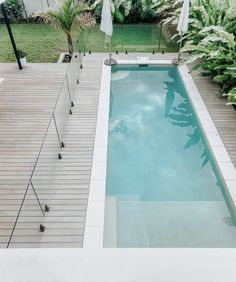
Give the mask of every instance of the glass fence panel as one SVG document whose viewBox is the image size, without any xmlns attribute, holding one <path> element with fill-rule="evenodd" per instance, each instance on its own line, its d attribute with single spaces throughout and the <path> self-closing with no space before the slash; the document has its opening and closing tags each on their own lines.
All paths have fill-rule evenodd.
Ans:
<svg viewBox="0 0 236 282">
<path fill-rule="evenodd" d="M 120 32 L 120 36 L 122 39 L 122 46 L 121 51 L 124 52 L 126 51 L 131 52 L 152 52 L 152 51 L 157 49 L 158 44 L 157 39 L 158 41 L 158 35 L 160 31 L 158 27 L 154 25 L 148 25 L 138 24 L 136 25 L 121 25 Z"/>
<path fill-rule="evenodd" d="M 78 40 L 76 44 L 76 51 L 88 52 L 90 50 L 93 52 L 116 52 L 114 51 L 123 52 L 127 51 L 130 52 L 143 52 L 150 53 L 154 51 L 159 52 L 163 51 L 166 52 L 174 52 L 178 51 L 178 44 L 174 41 L 171 40 L 172 36 L 177 32 L 176 27 L 171 25 L 167 25 L 164 27 L 154 24 L 113 24 L 113 33 L 111 43 L 107 38 L 104 33 L 100 31 L 100 26 L 98 23 L 94 28 L 87 30 L 81 31 L 78 36 Z"/>
<path fill-rule="evenodd" d="M 63 142 L 63 139 L 67 124 L 69 116 L 71 109 L 71 100 L 70 95 L 68 82 L 67 75 L 66 75 L 63 85 L 60 92 L 54 112 L 54 120 L 56 124 L 57 129 L 59 136 L 60 142 Z"/>
<path fill-rule="evenodd" d="M 86 52 L 90 50 L 93 52 L 97 51 L 98 52 L 104 52 L 104 41 L 105 37 L 104 33 L 101 32 L 100 29 L 99 25 L 96 25 L 94 28 L 86 30 L 83 30 L 78 33 L 78 39 L 75 43 L 75 47 L 76 51 Z"/>
<path fill-rule="evenodd" d="M 37 202 L 39 209 L 33 212 L 36 217 L 45 216 L 45 212 L 49 212 L 50 208 L 50 189 L 55 178 L 55 174 L 58 160 L 62 157 L 60 152 L 69 116 L 71 112 L 72 101 L 71 98 L 75 95 L 77 83 L 81 69 L 80 67 L 83 60 L 83 53 L 78 54 L 74 54 L 69 65 L 60 91 L 52 114 L 50 118 L 48 126 L 34 166 L 30 178 L 17 216 L 7 244 L 7 249 L 14 241 L 14 233 L 16 228 L 21 225 L 21 218 L 30 213 L 25 206 L 25 200 L 29 203 L 33 203 Z M 40 232 L 44 232 L 45 227 L 39 222 L 38 227 Z M 32 211 L 30 211 L 31 215 Z"/>
<path fill-rule="evenodd" d="M 67 79 L 70 96 L 72 101 L 74 101 L 73 100 L 75 93 L 78 81 L 79 81 L 80 65 L 80 58 L 79 54 L 73 54 L 73 55 L 70 62 L 67 72 Z"/>
<path fill-rule="evenodd" d="M 179 50 L 179 43 L 177 42 L 179 38 L 180 37 L 175 37 L 173 40 L 172 37 L 176 34 L 177 34 L 176 26 L 172 25 L 165 25 L 160 27 L 160 37 L 158 41 L 158 51 L 160 52 L 164 51 L 165 52 L 178 52 Z"/>
<path fill-rule="evenodd" d="M 114 52 L 118 51 L 119 52 L 123 52 L 123 37 L 122 39 L 123 33 L 123 25 L 118 25 L 118 24 L 113 26 L 113 34 L 111 39 L 109 42 L 109 38 L 104 35 L 104 32 L 103 35 L 105 38 L 104 42 L 105 42 L 107 48 L 107 52 Z"/>
<path fill-rule="evenodd" d="M 50 187 L 53 181 L 60 150 L 59 140 L 56 127 L 53 119 L 51 118 L 49 126 L 46 134 L 40 151 L 31 177 L 30 183 L 32 184 L 32 188 L 35 189 L 35 192 L 41 204 L 43 205 L 47 204 L 46 201 L 48 198 L 47 194 Z"/>
</svg>

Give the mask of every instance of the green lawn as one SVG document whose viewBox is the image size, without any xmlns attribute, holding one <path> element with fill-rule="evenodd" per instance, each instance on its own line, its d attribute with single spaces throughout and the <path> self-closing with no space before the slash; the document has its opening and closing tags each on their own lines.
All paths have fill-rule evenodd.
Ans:
<svg viewBox="0 0 236 282">
<path fill-rule="evenodd" d="M 63 33 L 50 27 L 50 26 L 42 24 L 13 24 L 12 27 L 13 32 L 16 42 L 18 48 L 23 50 L 28 53 L 27 59 L 31 62 L 53 62 L 57 61 L 59 54 L 67 49 L 67 45 L 65 37 Z M 1 24 L 0 27 L 0 62 L 10 62 L 15 61 L 12 48 L 10 42 L 9 38 L 7 33 L 6 26 Z"/>
<path fill-rule="evenodd" d="M 12 28 L 17 45 L 18 48 L 28 52 L 27 60 L 30 62 L 56 62 L 61 52 L 67 51 L 67 45 L 66 38 L 63 32 L 54 29 L 47 25 L 41 24 L 12 24 Z M 152 52 L 152 50 L 159 51 L 165 50 L 167 52 L 178 50 L 175 44 L 167 43 L 163 36 L 161 36 L 160 31 L 156 25 L 114 25 L 114 31 L 112 43 L 112 50 L 123 52 L 126 50 L 130 52 Z M 86 51 L 90 50 L 94 52 L 109 52 L 110 48 L 106 42 L 104 34 L 99 29 L 99 24 L 94 29 L 80 33 L 82 34 L 74 33 L 74 40 L 75 50 L 79 50 Z M 14 62 L 15 60 L 5 25 L 0 24 L 0 62 Z"/>
</svg>

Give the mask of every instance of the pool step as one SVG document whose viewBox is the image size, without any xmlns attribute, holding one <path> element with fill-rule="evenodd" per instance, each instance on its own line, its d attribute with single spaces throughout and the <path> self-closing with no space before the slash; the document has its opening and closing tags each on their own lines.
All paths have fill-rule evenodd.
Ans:
<svg viewBox="0 0 236 282">
<path fill-rule="evenodd" d="M 116 201 L 116 207 L 117 227 L 111 227 L 117 229 L 116 243 L 113 247 L 203 247 L 236 247 L 236 239 L 235 241 L 236 230 L 231 217 L 223 201 L 171 201 L 167 202 L 161 201 L 157 202 L 149 201 Z"/>
<path fill-rule="evenodd" d="M 110 228 L 104 228 L 104 247 L 113 247 L 117 245 L 117 202 L 116 197 L 108 196 L 110 197 L 106 197 L 105 219 L 105 227 L 107 226 Z"/>
<path fill-rule="evenodd" d="M 118 224 L 117 219 L 117 203 L 120 202 L 139 202 L 139 195 L 123 195 L 118 197 L 108 196 L 106 198 L 105 218 L 104 237 L 104 247 L 116 247 L 118 243 L 117 238 L 119 236 L 117 228 Z M 148 237 L 145 230 L 144 226 L 141 228 L 142 232 L 141 232 L 143 237 L 146 237 L 146 240 L 148 240 Z M 141 221 L 138 223 L 139 227 L 143 225 L 145 224 Z"/>
<path fill-rule="evenodd" d="M 118 201 L 139 201 L 140 199 L 140 198 L 139 194 L 132 194 L 128 195 L 121 195 L 120 197 L 120 195 L 116 197 Z"/>
</svg>

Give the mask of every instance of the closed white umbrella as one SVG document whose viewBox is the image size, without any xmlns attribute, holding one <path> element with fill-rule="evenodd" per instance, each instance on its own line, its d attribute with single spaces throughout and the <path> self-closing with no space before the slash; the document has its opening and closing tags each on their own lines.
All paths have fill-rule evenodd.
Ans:
<svg viewBox="0 0 236 282">
<path fill-rule="evenodd" d="M 180 42 L 180 51 L 182 47 L 183 35 L 188 31 L 189 15 L 189 6 L 190 0 L 184 0 L 180 16 L 177 28 L 177 31 L 179 31 L 181 37 Z M 178 62 L 180 60 L 180 56 L 181 54 L 179 50 Z"/>
<path fill-rule="evenodd" d="M 113 27 L 111 11 L 110 2 L 109 0 L 103 0 L 103 4 L 102 13 L 100 29 L 108 36 L 112 36 L 113 31 Z"/>
<path fill-rule="evenodd" d="M 177 32 L 178 30 L 180 34 L 183 34 L 187 32 L 188 30 L 189 14 L 189 2 L 191 1 L 187 0 L 184 0 L 184 2 L 182 8 L 181 13 L 178 24 L 177 28 Z"/>
<path fill-rule="evenodd" d="M 104 32 L 109 38 L 110 44 L 110 50 L 111 48 L 111 38 L 113 31 L 112 15 L 111 12 L 110 0 L 103 0 L 103 4 L 101 21 L 100 30 Z M 109 59 L 105 60 L 104 64 L 111 66 L 117 64 L 117 61 L 111 57 L 112 55 L 111 53 Z"/>
</svg>

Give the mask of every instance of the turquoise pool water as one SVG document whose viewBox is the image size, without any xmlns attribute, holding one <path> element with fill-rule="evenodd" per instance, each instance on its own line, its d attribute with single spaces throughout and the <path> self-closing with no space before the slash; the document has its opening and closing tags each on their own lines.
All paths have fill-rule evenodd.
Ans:
<svg viewBox="0 0 236 282">
<path fill-rule="evenodd" d="M 104 242 L 104 247 L 236 247 L 236 231 L 233 217 L 224 195 L 224 186 L 219 175 L 192 108 L 176 67 L 156 67 L 121 66 L 112 68 L 112 76 L 110 98 L 109 134 L 108 151 Z"/>
</svg>

